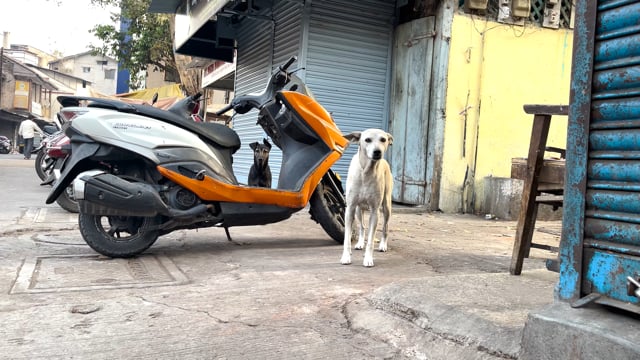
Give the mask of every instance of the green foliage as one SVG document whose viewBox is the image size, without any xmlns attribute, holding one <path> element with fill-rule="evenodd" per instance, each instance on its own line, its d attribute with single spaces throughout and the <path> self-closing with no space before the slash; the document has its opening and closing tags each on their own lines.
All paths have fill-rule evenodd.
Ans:
<svg viewBox="0 0 640 360">
<path fill-rule="evenodd" d="M 148 65 L 153 66 L 158 70 L 176 70 L 171 33 L 170 17 L 165 14 L 148 14 L 147 10 L 151 0 L 91 0 L 92 4 L 107 8 L 113 7 L 119 11 L 110 13 L 113 24 L 103 25 L 97 25 L 90 31 L 104 43 L 100 46 L 90 45 L 91 50 L 95 53 L 113 57 L 119 61 L 121 68 L 129 70 L 131 77 L 129 86 L 133 89 L 139 89 Z M 120 19 L 128 19 L 129 25 L 127 32 L 120 32 Z"/>
</svg>

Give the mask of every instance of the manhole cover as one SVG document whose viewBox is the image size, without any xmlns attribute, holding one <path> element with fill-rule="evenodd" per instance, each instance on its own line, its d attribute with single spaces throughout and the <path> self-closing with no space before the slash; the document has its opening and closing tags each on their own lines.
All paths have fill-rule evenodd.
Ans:
<svg viewBox="0 0 640 360">
<path fill-rule="evenodd" d="M 29 208 L 19 220 L 19 224 L 26 225 L 34 223 L 68 223 L 77 224 L 78 220 L 78 214 L 69 212 L 59 207 L 45 207 L 41 208 Z"/>
<path fill-rule="evenodd" d="M 57 245 L 62 245 L 85 246 L 89 246 L 82 239 L 78 241 L 77 237 L 71 236 L 67 234 L 49 233 L 37 233 L 32 236 L 33 241 L 37 243 Z"/>
<path fill-rule="evenodd" d="M 181 285 L 188 282 L 188 278 L 168 257 L 161 255 L 148 254 L 140 257 L 128 259 L 116 259 L 108 258 L 98 255 L 62 255 L 40 256 L 26 259 L 18 275 L 10 294 L 76 291 L 103 289 L 135 288 L 159 286 Z"/>
<path fill-rule="evenodd" d="M 48 223 L 54 222 L 57 223 L 78 223 L 78 214 L 69 212 L 61 208 L 55 207 L 50 208 L 40 208 L 37 215 L 34 220 L 34 222 L 39 223 L 47 222 Z"/>
</svg>

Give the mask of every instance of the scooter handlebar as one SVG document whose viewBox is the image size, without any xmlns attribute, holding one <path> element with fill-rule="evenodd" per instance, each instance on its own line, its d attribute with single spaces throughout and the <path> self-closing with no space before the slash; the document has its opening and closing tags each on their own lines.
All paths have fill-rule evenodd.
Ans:
<svg viewBox="0 0 640 360">
<path fill-rule="evenodd" d="M 292 56 L 285 64 L 280 66 L 280 70 L 282 71 L 286 71 L 289 67 L 294 62 L 297 60 L 297 56 Z"/>
<path fill-rule="evenodd" d="M 279 71 L 272 75 L 271 83 L 262 95 L 246 95 L 235 98 L 232 102 L 214 113 L 217 115 L 221 115 L 233 108 L 235 108 L 236 112 L 242 114 L 247 112 L 252 108 L 256 108 L 265 101 L 265 95 L 271 96 L 271 92 L 274 91 L 273 86 L 279 84 L 281 78 L 285 80 L 287 76 L 286 73 L 287 68 L 297 60 L 297 56 L 292 56 L 287 62 L 279 67 Z M 283 71 L 286 74 L 282 74 Z"/>
<path fill-rule="evenodd" d="M 228 105 L 219 110 L 214 113 L 217 115 L 221 115 L 225 113 L 233 108 L 233 106 L 232 104 L 228 104 Z"/>
</svg>

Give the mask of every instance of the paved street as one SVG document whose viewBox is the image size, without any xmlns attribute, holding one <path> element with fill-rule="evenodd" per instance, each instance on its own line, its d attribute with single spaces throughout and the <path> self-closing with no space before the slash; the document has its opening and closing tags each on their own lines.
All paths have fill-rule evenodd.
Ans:
<svg viewBox="0 0 640 360">
<path fill-rule="evenodd" d="M 341 246 L 332 241 L 304 210 L 280 224 L 230 229 L 234 241 L 228 241 L 222 228 L 180 231 L 164 236 L 142 256 L 134 259 L 110 259 L 96 255 L 84 242 L 77 231 L 76 217 L 55 205 L 43 204 L 49 188 L 41 187 L 32 163 L 17 156 L 0 155 L 0 186 L 4 191 L 0 221 L 0 355 L 9 359 L 66 358 L 90 359 L 117 358 L 202 359 L 492 359 L 517 357 L 521 333 L 528 312 L 552 302 L 557 274 L 544 270 L 543 260 L 553 255 L 534 248 L 520 278 L 507 275 L 516 222 L 489 220 L 476 216 L 417 213 L 398 209 L 392 218 L 390 252 L 374 254 L 375 268 L 361 267 L 362 252 L 354 250 L 354 265 L 340 266 Z M 537 241 L 558 242 L 559 222 L 538 222 Z"/>
</svg>

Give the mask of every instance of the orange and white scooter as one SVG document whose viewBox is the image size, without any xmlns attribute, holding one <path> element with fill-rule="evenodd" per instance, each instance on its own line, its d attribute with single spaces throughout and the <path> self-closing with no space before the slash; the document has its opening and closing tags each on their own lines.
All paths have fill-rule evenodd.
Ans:
<svg viewBox="0 0 640 360">
<path fill-rule="evenodd" d="M 86 100 L 89 106 L 66 107 L 63 111 L 74 111 L 78 114 L 66 125 L 65 132 L 71 141 L 72 153 L 65 163 L 60 177 L 47 198 L 47 203 L 53 203 L 69 185 L 73 185 L 73 192 L 79 206 L 79 228 L 83 238 L 96 251 L 109 257 L 130 257 L 141 253 L 151 246 L 159 236 L 176 230 L 209 227 L 231 227 L 274 223 L 286 219 L 309 204 L 311 215 L 335 241 L 342 242 L 344 233 L 344 212 L 345 204 L 341 180 L 330 168 L 341 156 L 348 143 L 328 112 L 317 102 L 302 80 L 286 69 L 297 59 L 293 57 L 274 71 L 262 94 L 237 96 L 220 114 L 233 109 L 238 113 L 245 113 L 252 109 L 258 109 L 258 123 L 282 153 L 282 161 L 277 188 L 261 188 L 244 185 L 237 180 L 232 168 L 232 156 L 241 146 L 238 134 L 224 124 L 196 122 L 185 116 L 143 105 L 134 105 L 112 100 L 79 97 L 67 98 L 67 102 Z"/>
</svg>

